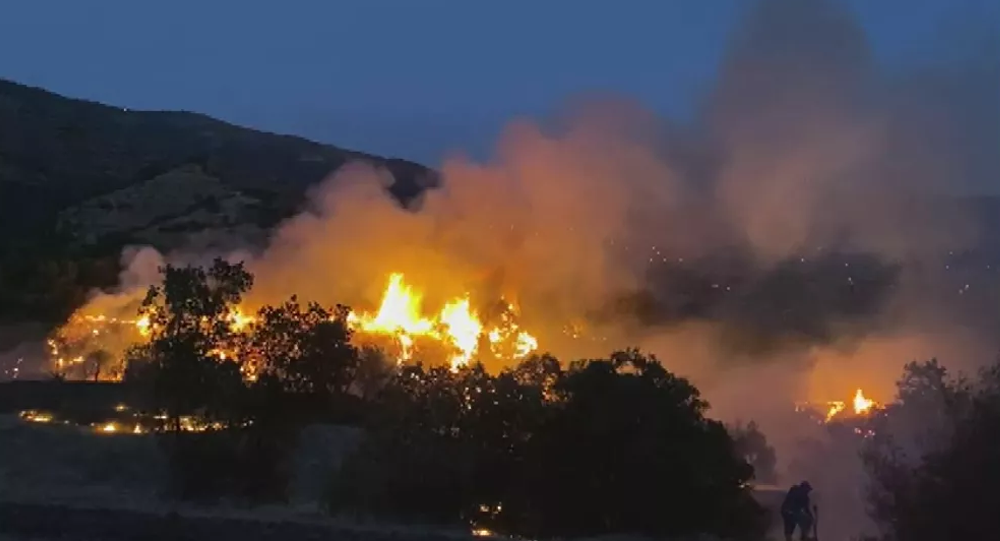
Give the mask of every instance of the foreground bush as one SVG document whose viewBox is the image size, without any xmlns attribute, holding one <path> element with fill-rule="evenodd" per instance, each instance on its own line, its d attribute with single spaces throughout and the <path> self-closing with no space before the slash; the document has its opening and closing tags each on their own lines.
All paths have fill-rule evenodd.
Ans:
<svg viewBox="0 0 1000 541">
<path fill-rule="evenodd" d="M 745 483 L 753 476 L 752 467 L 739 457 L 725 426 L 704 416 L 707 406 L 693 386 L 665 370 L 656 360 L 631 351 L 615 354 L 611 358 L 577 363 L 564 372 L 553 358 L 534 359 L 494 377 L 475 367 L 452 374 L 443 369 L 406 368 L 387 384 L 365 441 L 345 464 L 333 487 L 330 504 L 334 509 L 431 522 L 469 524 L 508 534 L 536 537 L 597 535 L 628 532 L 664 537 L 704 533 L 747 538 L 759 535 L 766 526 L 761 509 L 753 500 Z"/>
<path fill-rule="evenodd" d="M 149 341 L 130 350 L 124 380 L 134 390 L 137 405 L 144 411 L 162 412 L 167 417 L 161 441 L 170 461 L 170 494 L 181 499 L 216 499 L 225 497 L 257 501 L 284 501 L 288 495 L 290 456 L 301 427 L 311 422 L 357 417 L 358 401 L 347 396 L 355 371 L 368 365 L 350 342 L 350 333 L 343 320 L 347 309 L 327 311 L 314 304 L 303 308 L 294 298 L 279 307 L 263 307 L 249 329 L 234 327 L 232 317 L 253 280 L 243 267 L 218 260 L 209 268 L 164 266 L 162 285 L 151 288 L 141 310 L 149 321 Z M 189 416 L 215 429 L 197 434 L 185 431 L 182 420 Z"/>
<path fill-rule="evenodd" d="M 344 464 L 330 494 L 331 508 L 413 521 L 480 526 L 504 533 L 537 537 L 638 533 L 663 537 L 705 533 L 731 537 L 754 537 L 763 531 L 761 513 L 746 487 L 754 472 L 722 424 L 704 417 L 708 406 L 689 382 L 668 372 L 656 360 L 628 350 L 610 358 L 576 363 L 566 370 L 552 357 L 537 357 L 494 376 L 478 365 L 452 373 L 448 369 L 417 366 L 388 369 L 380 355 L 353 347 L 344 306 L 329 311 L 313 304 L 303 307 L 294 298 L 279 307 L 264 307 L 251 324 L 234 330 L 234 315 L 253 278 L 241 266 L 216 261 L 209 269 L 165 267 L 163 285 L 151 288 L 142 309 L 149 322 L 149 342 L 130 352 L 125 378 L 143 398 L 143 406 L 165 414 L 168 433 L 160 438 L 170 457 L 173 496 L 188 499 L 242 498 L 256 501 L 285 499 L 288 489 L 290 451 L 303 424 L 338 417 L 330 411 L 364 399 L 370 406 L 365 440 Z M 193 435 L 182 430 L 184 416 L 195 416 L 222 429 Z"/>
<path fill-rule="evenodd" d="M 1000 516 L 995 511 L 995 493 L 1000 477 L 1000 364 L 984 370 L 975 379 L 951 378 L 943 366 L 932 362 L 908 365 L 899 386 L 897 401 L 886 409 L 877 425 L 877 437 L 866 451 L 865 461 L 873 480 L 869 500 L 873 516 L 881 527 L 885 539 L 904 541 L 929 541 L 943 539 L 996 539 L 1000 534 Z"/>
</svg>

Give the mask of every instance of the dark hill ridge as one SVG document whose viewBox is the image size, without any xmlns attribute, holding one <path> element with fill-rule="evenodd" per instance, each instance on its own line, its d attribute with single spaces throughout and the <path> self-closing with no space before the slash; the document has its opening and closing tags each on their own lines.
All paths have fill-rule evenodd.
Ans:
<svg viewBox="0 0 1000 541">
<path fill-rule="evenodd" d="M 0 79 L 0 324 L 35 322 L 54 326 L 85 301 L 90 290 L 116 285 L 122 247 L 129 244 L 150 244 L 164 250 L 197 243 L 206 248 L 262 241 L 276 223 L 298 211 L 307 189 L 350 160 L 363 160 L 389 170 L 396 182 L 387 190 L 403 204 L 437 182 L 437 174 L 422 165 L 398 159 L 389 159 L 313 142 L 299 137 L 267 133 L 237 126 L 192 112 L 135 111 L 62 96 L 47 91 Z"/>
<path fill-rule="evenodd" d="M 258 206 L 256 220 L 272 221 L 292 212 L 306 189 L 349 160 L 364 160 L 387 168 L 397 181 L 389 190 L 402 201 L 413 197 L 424 186 L 435 181 L 433 172 L 419 164 L 397 159 L 389 159 L 321 144 L 298 137 L 268 133 L 237 126 L 203 115 L 189 112 L 135 111 L 62 96 L 43 90 L 0 79 L 0 226 L 46 222 L 63 210 L 125 189 L 134 191 L 148 181 L 177 170 L 196 171 L 217 183 L 213 190 L 246 197 Z"/>
</svg>

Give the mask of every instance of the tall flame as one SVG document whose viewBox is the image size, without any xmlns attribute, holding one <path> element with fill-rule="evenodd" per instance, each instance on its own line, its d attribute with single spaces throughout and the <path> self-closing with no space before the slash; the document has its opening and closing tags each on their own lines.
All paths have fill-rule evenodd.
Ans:
<svg viewBox="0 0 1000 541">
<path fill-rule="evenodd" d="M 855 414 L 860 415 L 867 414 L 876 404 L 873 400 L 866 398 L 860 388 L 858 388 L 853 399 L 853 406 Z"/>
<path fill-rule="evenodd" d="M 478 342 L 483 330 L 483 326 L 471 310 L 469 297 L 465 297 L 455 302 L 446 305 L 442 310 L 439 317 L 445 328 L 448 336 L 459 352 L 451 358 L 451 367 L 456 368 L 468 364 L 477 350 Z"/>
<path fill-rule="evenodd" d="M 520 330 L 508 313 L 502 315 L 500 323 L 487 330 L 481 319 L 473 310 L 471 300 L 467 295 L 448 303 L 434 316 L 424 316 L 422 310 L 422 297 L 416 290 L 405 283 L 402 273 L 393 273 L 390 277 L 378 310 L 375 314 L 351 312 L 348 317 L 348 324 L 358 332 L 394 337 L 400 347 L 399 361 L 409 361 L 413 354 L 412 348 L 417 337 L 431 338 L 447 345 L 455 350 L 449 361 L 453 371 L 475 359 L 480 343 L 480 339 L 485 336 L 493 352 L 508 340 L 514 341 L 514 358 L 524 358 L 537 348 L 537 339 L 529 333 Z M 513 307 L 508 304 L 508 312 L 513 311 Z"/>
<path fill-rule="evenodd" d="M 514 320 L 515 306 L 508 304 L 494 325 L 486 326 L 474 309 L 469 294 L 446 303 L 435 315 L 425 315 L 422 306 L 423 294 L 405 282 L 403 274 L 394 272 L 390 276 L 377 311 L 373 313 L 352 312 L 347 315 L 347 323 L 363 339 L 365 335 L 390 337 L 399 347 L 397 354 L 399 362 L 409 361 L 413 358 L 416 339 L 423 338 L 437 341 L 449 350 L 449 363 L 454 371 L 475 359 L 481 344 L 487 343 L 492 354 L 502 358 L 524 358 L 537 349 L 538 343 L 535 337 L 520 328 Z M 118 326 L 127 332 L 120 337 L 132 336 L 134 340 L 148 340 L 155 329 L 149 315 L 142 314 L 136 319 L 122 319 L 99 315 L 75 315 L 59 332 L 57 338 L 49 341 L 50 354 L 59 372 L 84 363 L 84 357 L 78 350 L 99 349 L 104 341 L 121 333 Z M 232 331 L 238 333 L 249 332 L 256 318 L 243 312 L 242 308 L 236 307 L 224 318 Z M 220 359 L 234 358 L 236 353 L 219 349 L 212 352 Z M 101 376 L 115 378 L 121 375 L 108 373 Z M 71 338 L 71 347 L 64 347 Z"/>
</svg>

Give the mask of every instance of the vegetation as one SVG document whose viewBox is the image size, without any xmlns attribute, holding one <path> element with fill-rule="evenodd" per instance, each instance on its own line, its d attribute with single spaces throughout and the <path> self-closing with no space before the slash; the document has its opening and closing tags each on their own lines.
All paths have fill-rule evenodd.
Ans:
<svg viewBox="0 0 1000 541">
<path fill-rule="evenodd" d="M 170 457 L 174 495 L 183 498 L 239 497 L 254 500 L 282 500 L 287 493 L 289 453 L 299 430 L 310 422 L 335 420 L 364 402 L 366 437 L 331 482 L 330 510 L 423 522 L 480 527 L 515 535 L 546 537 L 632 532 L 660 537 L 700 533 L 746 538 L 757 537 L 767 524 L 747 485 L 754 473 L 723 424 L 705 417 L 708 405 L 689 382 L 670 373 L 654 358 L 633 350 L 618 352 L 607 358 L 575 362 L 564 368 L 554 357 L 537 356 L 494 375 L 478 364 L 459 370 L 421 365 L 389 366 L 375 351 L 352 346 L 346 307 L 302 306 L 294 297 L 281 306 L 263 308 L 249 328 L 234 332 L 232 314 L 253 281 L 243 267 L 218 260 L 209 268 L 165 266 L 163 284 L 151 289 L 141 310 L 150 318 L 150 341 L 130 351 L 125 379 L 152 410 L 165 412 L 166 422 L 160 441 Z M 195 416 L 214 430 L 184 431 L 186 417 Z"/>
<path fill-rule="evenodd" d="M 330 483 L 330 510 L 437 523 L 469 525 L 534 538 L 630 532 L 662 537 L 698 533 L 751 538 L 763 532 L 764 520 L 745 484 L 774 481 L 775 452 L 754 422 L 727 429 L 707 416 L 708 405 L 689 382 L 670 373 L 656 359 L 632 350 L 566 365 L 549 356 L 534 357 L 494 375 L 476 364 L 456 372 L 422 365 L 396 367 L 378 350 L 353 346 L 343 307 L 325 307 L 293 299 L 261 310 L 248 332 L 234 332 L 231 314 L 253 282 L 242 266 L 216 262 L 211 268 L 165 267 L 163 284 L 152 289 L 142 309 L 152 322 L 151 341 L 130 351 L 126 380 L 132 405 L 167 416 L 159 444 L 168 453 L 174 497 L 280 500 L 287 496 L 289 454 L 301 427 L 314 422 L 362 423 L 367 436 Z M 388 191 L 404 205 L 434 180 L 417 164 L 368 156 L 295 138 L 257 132 L 187 112 L 132 112 L 0 81 L 0 151 L 0 322 L 62 322 L 93 290 L 117 282 L 121 246 L 142 239 L 141 232 L 123 225 L 115 213 L 136 201 L 159 201 L 168 189 L 173 209 L 157 207 L 148 218 L 162 232 L 183 233 L 207 227 L 192 215 L 223 213 L 231 197 L 251 201 L 237 222 L 268 228 L 296 210 L 306 189 L 349 160 L 369 161 L 389 169 L 398 181 Z M 897 401 L 874 417 L 864 459 L 871 476 L 870 510 L 889 540 L 995 538 L 1000 525 L 987 497 L 1000 478 L 1000 363 L 970 378 L 953 378 L 934 361 L 907 366 Z M 816 257 L 777 267 L 742 298 L 755 309 L 719 311 L 730 322 L 724 344 L 740 351 L 766 352 L 789 337 L 823 342 L 837 336 L 814 304 L 846 317 L 870 313 L 898 272 L 872 259 L 852 260 L 848 272 L 840 259 Z M 718 297 L 716 269 L 741 268 L 708 260 L 666 267 L 664 281 L 695 298 L 668 311 L 650 302 L 651 295 L 628 300 L 628 310 L 654 323 L 708 314 Z M 74 387 L 73 409 L 83 422 L 96 421 L 106 405 L 76 406 L 118 401 L 117 390 L 94 382 Z M 11 388 L 42 403 L 67 401 L 64 388 L 48 395 L 28 381 Z M 95 381 L 108 366 L 107 353 L 95 352 L 86 359 L 88 373 Z M 968 201 L 977 216 L 996 216 L 997 198 Z M 0 409 L 12 410 L 15 399 L 0 392 Z M 832 276 L 839 287 L 826 289 L 815 276 Z M 192 417 L 210 430 L 184 429 Z M 870 319 L 847 330 L 869 331 Z M 88 220 L 97 215 L 108 218 L 99 226 Z M 838 273 L 851 272 L 846 287 Z"/>
<path fill-rule="evenodd" d="M 0 324 L 36 321 L 55 325 L 63 321 L 87 299 L 87 295 L 93 288 L 106 288 L 116 285 L 120 271 L 120 248 L 100 245 L 83 247 L 74 245 L 69 235 L 55 227 L 37 225 L 33 227 L 26 226 L 0 233 Z M 2 236 L 15 232 L 17 236 L 9 239 Z"/>
<path fill-rule="evenodd" d="M 1000 518 L 995 514 L 990 496 L 1000 480 L 1000 455 L 996 451 L 1000 446 L 1000 363 L 984 369 L 973 378 L 951 377 L 945 367 L 934 360 L 924 363 L 910 363 L 899 382 L 897 401 L 885 410 L 876 421 L 876 437 L 863 456 L 872 479 L 869 501 L 872 515 L 879 523 L 887 540 L 914 541 L 948 539 L 994 538 L 1000 530 Z"/>
<path fill-rule="evenodd" d="M 282 501 L 288 494 L 290 453 L 302 428 L 314 422 L 361 423 L 366 434 L 330 481 L 328 502 L 331 512 L 477 528 L 536 539 L 631 532 L 662 538 L 704 533 L 730 538 L 756 538 L 767 528 L 767 517 L 751 497 L 747 483 L 774 481 L 775 452 L 755 422 L 727 428 L 706 416 L 708 406 L 694 386 L 666 370 L 656 359 L 633 349 L 565 365 L 550 356 L 535 356 L 493 375 L 477 364 L 458 370 L 420 364 L 394 366 L 377 350 L 354 346 L 345 306 L 326 308 L 292 298 L 280 305 L 262 308 L 247 328 L 239 328 L 233 316 L 254 279 L 242 266 L 218 261 L 208 268 L 165 266 L 163 283 L 151 289 L 141 310 L 150 319 L 150 341 L 129 351 L 125 380 L 139 408 L 166 413 L 165 430 L 157 436 L 169 459 L 172 495 L 187 499 L 243 498 L 252 501 Z M 984 537 L 1000 529 L 983 497 L 1000 479 L 1000 460 L 994 452 L 1000 427 L 1000 362 L 971 377 L 952 377 L 942 365 L 934 361 L 907 365 L 895 400 L 857 428 L 868 434 L 863 457 L 872 481 L 868 504 L 887 541 L 938 539 L 955 535 Z M 97 371 L 107 362 L 99 351 L 89 360 Z M 192 416 L 209 430 L 185 429 Z"/>
<path fill-rule="evenodd" d="M 774 484 L 777 480 L 777 456 L 774 448 L 768 444 L 766 436 L 760 430 L 756 422 L 751 421 L 745 425 L 740 423 L 733 427 L 730 431 L 734 439 L 737 454 L 743 457 L 754 468 L 754 480 L 763 484 Z"/>
<path fill-rule="evenodd" d="M 130 351 L 126 381 L 151 410 L 166 412 L 167 423 L 160 440 L 170 459 L 173 495 L 182 498 L 238 497 L 256 501 L 284 500 L 288 492 L 290 452 L 301 429 L 312 422 L 361 422 L 366 435 L 330 481 L 328 504 L 332 512 L 484 529 L 533 539 L 632 532 L 661 538 L 705 533 L 730 538 L 756 538 L 766 530 L 768 519 L 749 493 L 748 483 L 773 481 L 775 453 L 755 423 L 728 428 L 706 416 L 708 405 L 690 382 L 669 372 L 654 358 L 632 349 L 564 365 L 550 356 L 536 356 L 493 375 L 477 364 L 457 370 L 420 364 L 393 366 L 378 351 L 354 346 L 345 307 L 326 308 L 292 299 L 279 306 L 263 308 L 249 327 L 236 332 L 232 314 L 254 281 L 242 266 L 217 261 L 209 268 L 166 266 L 162 285 L 151 289 L 142 310 L 150 319 L 151 341 Z M 1000 426 L 1000 363 L 972 378 L 951 378 L 944 367 L 933 361 L 907 365 L 894 403 L 877 412 L 864 429 L 869 436 L 863 457 L 872 479 L 869 505 L 887 540 L 938 539 L 955 535 L 983 537 L 1000 529 L 982 496 L 1000 481 L 1000 461 L 995 453 Z M 187 416 L 197 416 L 210 430 L 184 430 Z"/>
</svg>

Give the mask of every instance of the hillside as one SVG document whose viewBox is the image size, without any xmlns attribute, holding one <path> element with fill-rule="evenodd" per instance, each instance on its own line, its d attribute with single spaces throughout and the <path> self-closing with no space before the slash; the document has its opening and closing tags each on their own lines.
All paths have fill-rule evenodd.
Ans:
<svg viewBox="0 0 1000 541">
<path fill-rule="evenodd" d="M 306 187 L 317 182 L 349 160 L 364 160 L 387 168 L 397 180 L 391 190 L 400 200 L 410 198 L 425 184 L 434 180 L 430 171 L 419 164 L 364 154 L 289 136 L 276 135 L 232 125 L 204 115 L 186 112 L 134 111 L 71 98 L 0 79 L 0 224 L 8 233 L 13 226 L 48 224 L 57 217 L 83 240 L 93 242 L 114 234 L 116 242 L 136 240 L 170 245 L 171 233 L 223 226 L 267 227 L 294 210 Z"/>
<path fill-rule="evenodd" d="M 191 112 L 135 111 L 62 96 L 43 90 L 0 79 L 0 324 L 28 321 L 57 322 L 80 304 L 90 289 L 115 284 L 121 248 L 127 244 L 150 244 L 165 250 L 194 242 L 217 244 L 234 239 L 242 242 L 262 240 L 272 226 L 298 209 L 306 190 L 348 161 L 363 160 L 387 169 L 396 180 L 388 191 L 403 203 L 438 181 L 433 171 L 413 162 L 379 157 L 293 137 L 251 130 Z"/>
</svg>

